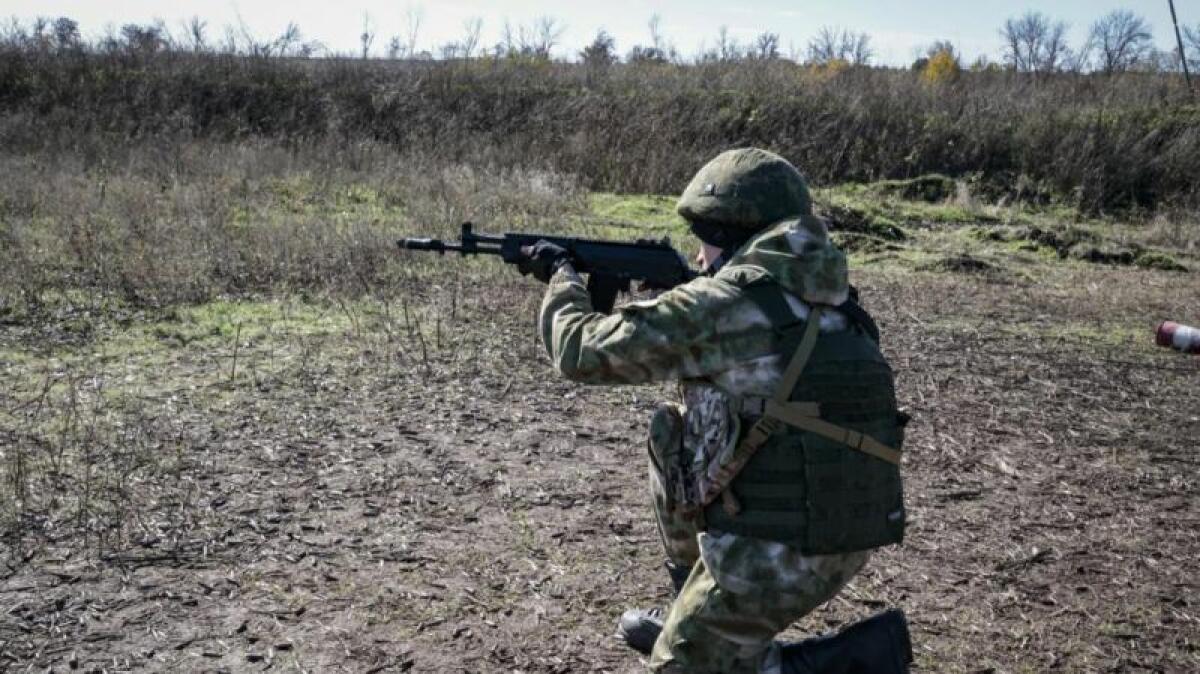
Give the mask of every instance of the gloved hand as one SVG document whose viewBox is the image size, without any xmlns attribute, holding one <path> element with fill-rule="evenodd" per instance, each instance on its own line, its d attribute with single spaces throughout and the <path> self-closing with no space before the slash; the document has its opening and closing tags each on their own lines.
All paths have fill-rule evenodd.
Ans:
<svg viewBox="0 0 1200 674">
<path fill-rule="evenodd" d="M 523 274 L 531 274 L 536 278 L 544 283 L 548 283 L 551 277 L 563 264 L 571 262 L 571 254 L 564 248 L 545 240 L 540 240 L 531 246 L 522 247 L 521 252 L 524 257 L 518 264 L 519 271 Z"/>
</svg>

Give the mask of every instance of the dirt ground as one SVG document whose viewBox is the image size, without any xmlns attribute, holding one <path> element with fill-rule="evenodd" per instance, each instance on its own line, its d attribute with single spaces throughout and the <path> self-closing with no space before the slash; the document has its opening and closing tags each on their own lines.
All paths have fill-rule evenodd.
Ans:
<svg viewBox="0 0 1200 674">
<path fill-rule="evenodd" d="M 671 388 L 590 388 L 558 380 L 536 341 L 533 318 L 541 292 L 534 282 L 501 274 L 502 284 L 430 285 L 411 306 L 454 306 L 453 313 L 413 330 L 408 305 L 388 308 L 388 321 L 347 307 L 327 309 L 340 328 L 259 340 L 237 355 L 224 348 L 180 346 L 152 365 L 154 375 L 137 396 L 138 430 L 119 436 L 163 462 L 153 471 L 132 463 L 114 484 L 128 508 L 115 531 L 94 527 L 82 539 L 64 519 L 28 523 L 35 535 L 7 539 L 0 569 L 0 671 L 634 672 L 644 665 L 612 637 L 616 618 L 625 607 L 666 602 L 667 584 L 644 483 L 643 427 L 655 402 Z M 1200 360 L 1152 346 L 1151 331 L 1159 319 L 1199 320 L 1200 276 L 1066 263 L 1008 277 L 977 273 L 927 273 L 873 265 L 853 272 L 867 307 L 879 318 L 904 407 L 913 414 L 904 464 L 911 527 L 904 545 L 880 552 L 842 595 L 795 627 L 793 637 L 825 631 L 893 605 L 910 615 L 918 670 L 944 672 L 1200 672 L 1200 506 L 1197 502 Z M 133 354 L 104 360 L 109 379 L 151 367 Z M 13 406 L 32 395 L 32 388 L 14 383 L 4 402 Z M 10 330 L 10 342 L 34 339 Z"/>
</svg>

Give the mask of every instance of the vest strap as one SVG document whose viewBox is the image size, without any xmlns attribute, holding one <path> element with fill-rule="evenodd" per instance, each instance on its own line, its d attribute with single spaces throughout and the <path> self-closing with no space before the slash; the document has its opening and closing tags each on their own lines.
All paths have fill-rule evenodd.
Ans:
<svg viewBox="0 0 1200 674">
<path fill-rule="evenodd" d="M 818 340 L 822 309 L 820 305 L 812 305 L 801 341 L 795 353 L 789 363 L 771 401 L 778 404 L 786 403 L 797 383 L 812 354 Z"/>
<path fill-rule="evenodd" d="M 732 455 L 719 472 L 703 482 L 699 496 L 703 506 L 707 506 L 719 496 L 723 498 L 723 507 L 730 516 L 735 516 L 741 509 L 736 497 L 730 488 L 730 484 L 741 470 L 767 441 L 772 434 L 781 429 L 783 420 L 764 413 L 751 427 L 735 448 Z M 785 370 L 782 380 L 775 393 L 768 403 L 785 404 L 812 354 L 819 336 L 821 309 L 820 305 L 813 305 L 807 320 L 801 342 Z"/>
<path fill-rule="evenodd" d="M 768 404 L 772 402 L 771 398 L 749 395 L 738 398 L 735 404 L 736 412 L 750 423 L 765 415 Z M 803 410 L 803 413 L 809 416 L 821 416 L 821 404 L 814 402 L 801 402 L 791 401 L 786 404 L 791 408 Z"/>
<path fill-rule="evenodd" d="M 813 433 L 842 444 L 894 465 L 899 465 L 901 461 L 901 452 L 878 441 L 869 435 L 839 426 L 809 414 L 805 407 L 794 407 L 790 404 L 779 404 L 772 400 L 767 402 L 765 414 L 769 417 L 780 420 L 791 426 Z"/>
</svg>

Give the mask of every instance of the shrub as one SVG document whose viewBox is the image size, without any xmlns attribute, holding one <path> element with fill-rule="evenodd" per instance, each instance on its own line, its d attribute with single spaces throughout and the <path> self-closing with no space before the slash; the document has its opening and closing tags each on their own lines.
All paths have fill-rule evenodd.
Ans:
<svg viewBox="0 0 1200 674">
<path fill-rule="evenodd" d="M 788 156 L 817 184 L 909 178 L 935 173 L 969 181 L 974 193 L 990 199 L 1058 200 L 1090 212 L 1196 206 L 1200 197 L 1200 112 L 1174 74 L 1130 73 L 1120 78 L 1068 74 L 1032 76 L 1013 72 L 958 72 L 954 86 L 928 86 L 924 79 L 954 70 L 930 64 L 919 78 L 906 71 L 834 64 L 811 68 L 780 59 L 716 61 L 697 64 L 611 65 L 601 77 L 589 66 L 505 57 L 439 62 L 267 58 L 160 50 L 154 53 L 84 49 L 57 51 L 0 43 L 0 153 L 65 153 L 102 164 L 128 140 L 162 138 L 166 141 L 267 139 L 302 148 L 326 140 L 343 144 L 381 142 L 404 154 L 438 155 L 445 162 L 560 172 L 574 176 L 584 188 L 617 192 L 674 193 L 712 156 L 729 147 L 759 145 Z"/>
<path fill-rule="evenodd" d="M 957 59 L 949 51 L 941 50 L 931 56 L 921 72 L 921 77 L 924 82 L 934 86 L 947 84 L 957 80 L 960 73 L 960 69 Z"/>
</svg>

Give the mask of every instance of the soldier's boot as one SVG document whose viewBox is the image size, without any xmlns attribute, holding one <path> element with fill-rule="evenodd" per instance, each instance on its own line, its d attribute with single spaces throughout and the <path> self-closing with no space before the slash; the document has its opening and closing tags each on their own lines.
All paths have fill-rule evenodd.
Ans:
<svg viewBox="0 0 1200 674">
<path fill-rule="evenodd" d="M 892 609 L 850 625 L 835 633 L 805 640 L 801 642 L 781 645 L 782 674 L 907 674 L 912 660 L 911 640 L 903 611 Z"/>
<path fill-rule="evenodd" d="M 618 635 L 632 648 L 645 655 L 650 654 L 656 641 L 662 631 L 666 611 L 660 607 L 647 609 L 629 609 L 624 612 L 618 621 Z M 673 588 L 673 597 L 678 595 L 691 572 L 691 568 L 667 562 L 665 566 L 670 576 Z"/>
</svg>

